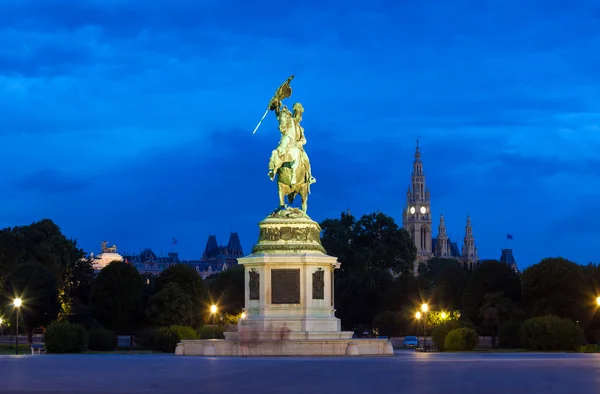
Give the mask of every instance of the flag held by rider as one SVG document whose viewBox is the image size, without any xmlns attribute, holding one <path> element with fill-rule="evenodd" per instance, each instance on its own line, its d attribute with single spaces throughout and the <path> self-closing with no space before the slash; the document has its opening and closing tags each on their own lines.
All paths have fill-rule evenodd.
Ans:
<svg viewBox="0 0 600 394">
<path fill-rule="evenodd" d="M 292 75 L 278 88 L 274 95 L 269 102 L 268 107 L 261 119 L 254 130 L 252 134 L 254 134 L 257 130 L 266 116 L 269 110 L 276 110 L 278 103 L 285 99 L 290 97 L 292 93 L 292 89 L 290 85 L 291 80 L 295 77 Z"/>
</svg>

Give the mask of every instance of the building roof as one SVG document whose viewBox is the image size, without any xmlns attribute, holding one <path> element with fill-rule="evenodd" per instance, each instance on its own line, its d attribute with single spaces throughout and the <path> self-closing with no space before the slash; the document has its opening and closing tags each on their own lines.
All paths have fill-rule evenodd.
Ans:
<svg viewBox="0 0 600 394">
<path fill-rule="evenodd" d="M 219 247 L 215 235 L 209 235 L 206 245 L 204 253 L 204 255 L 208 257 L 212 257 L 213 255 L 218 254 L 218 251 Z"/>
<path fill-rule="evenodd" d="M 499 261 L 505 263 L 506 263 L 512 266 L 514 263 L 516 266 L 516 261 L 513 255 L 512 250 L 513 249 L 502 249 L 502 253 L 500 258 Z"/>
<path fill-rule="evenodd" d="M 227 247 L 229 250 L 235 254 L 243 255 L 243 251 L 239 236 L 237 232 L 232 232 L 230 236 L 229 241 Z"/>
<path fill-rule="evenodd" d="M 448 240 L 448 243 L 450 247 L 450 256 L 453 257 L 460 257 L 460 251 L 457 243 L 450 240 Z M 435 254 L 436 247 L 438 240 L 437 236 L 436 238 L 432 238 L 432 248 L 431 252 Z"/>
</svg>

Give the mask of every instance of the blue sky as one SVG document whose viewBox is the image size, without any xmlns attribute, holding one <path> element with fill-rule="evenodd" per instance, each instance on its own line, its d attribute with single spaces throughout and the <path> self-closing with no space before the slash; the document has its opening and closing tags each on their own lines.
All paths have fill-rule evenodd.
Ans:
<svg viewBox="0 0 600 394">
<path fill-rule="evenodd" d="M 251 133 L 278 84 L 295 73 L 290 104 L 299 100 L 305 107 L 306 148 L 317 180 L 309 200 L 309 215 L 318 221 L 350 209 L 355 216 L 379 210 L 401 220 L 417 136 L 421 138 L 422 157 L 431 193 L 435 232 L 442 210 L 451 237 L 462 242 L 466 216 L 470 213 L 481 258 L 498 258 L 507 233 L 514 234 L 513 249 L 521 268 L 545 257 L 561 255 L 581 263 L 599 260 L 596 245 L 600 236 L 600 5 L 592 1 L 378 1 L 360 2 L 336 1 L 261 2 L 229 1 L 3 0 L 0 4 L 0 153 L 5 165 L 0 182 L 1 226 L 12 226 L 50 217 L 89 252 L 97 252 L 104 238 L 117 245 L 122 253 L 150 247 L 158 253 L 171 251 L 174 236 L 183 259 L 200 258 L 209 232 L 225 243 L 231 231 L 239 231 L 246 253 L 258 236 L 257 222 L 277 206 L 276 186 L 267 177 L 267 161 L 280 136 L 271 113 L 255 135 Z"/>
</svg>

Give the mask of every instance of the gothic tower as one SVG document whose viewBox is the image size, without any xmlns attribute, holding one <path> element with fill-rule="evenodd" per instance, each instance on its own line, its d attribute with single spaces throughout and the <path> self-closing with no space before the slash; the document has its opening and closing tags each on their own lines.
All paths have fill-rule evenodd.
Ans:
<svg viewBox="0 0 600 394">
<path fill-rule="evenodd" d="M 438 229 L 438 235 L 434 253 L 436 257 L 443 258 L 450 258 L 451 256 L 449 241 L 446 231 L 446 229 L 443 214 L 440 217 L 440 223 Z"/>
<path fill-rule="evenodd" d="M 474 236 L 473 238 L 470 216 L 470 214 L 467 219 L 465 234 L 461 254 L 461 259 L 464 265 L 471 267 L 478 263 L 479 259 L 478 260 L 477 248 L 475 247 Z"/>
<path fill-rule="evenodd" d="M 411 179 L 411 187 L 409 187 L 406 195 L 407 201 L 403 211 L 403 228 L 407 230 L 415 243 L 417 251 L 417 260 L 415 263 L 415 273 L 419 263 L 425 262 L 433 256 L 432 251 L 432 237 L 431 233 L 432 223 L 430 208 L 430 193 L 426 186 L 426 178 L 424 174 L 420 155 L 418 139 L 413 166 L 413 171 Z"/>
</svg>

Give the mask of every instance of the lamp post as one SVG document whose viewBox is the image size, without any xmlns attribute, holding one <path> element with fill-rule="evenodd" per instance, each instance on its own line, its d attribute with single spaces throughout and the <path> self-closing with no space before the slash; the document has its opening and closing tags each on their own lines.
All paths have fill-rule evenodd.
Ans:
<svg viewBox="0 0 600 394">
<path fill-rule="evenodd" d="M 212 318 L 213 322 L 213 339 L 215 339 L 215 315 L 217 311 L 217 306 L 213 304 L 211 307 Z"/>
<path fill-rule="evenodd" d="M 424 345 L 423 350 L 426 351 L 426 324 L 427 318 L 428 306 L 425 302 L 421 307 L 421 311 L 423 312 L 423 321 L 424 341 Z"/>
<path fill-rule="evenodd" d="M 415 317 L 419 322 L 421 318 L 421 312 L 417 311 L 415 314 Z"/>
<path fill-rule="evenodd" d="M 22 304 L 22 300 L 19 298 L 15 298 L 13 302 L 17 310 L 16 325 L 16 353 L 18 356 L 19 342 L 19 314 L 20 308 Z"/>
</svg>

